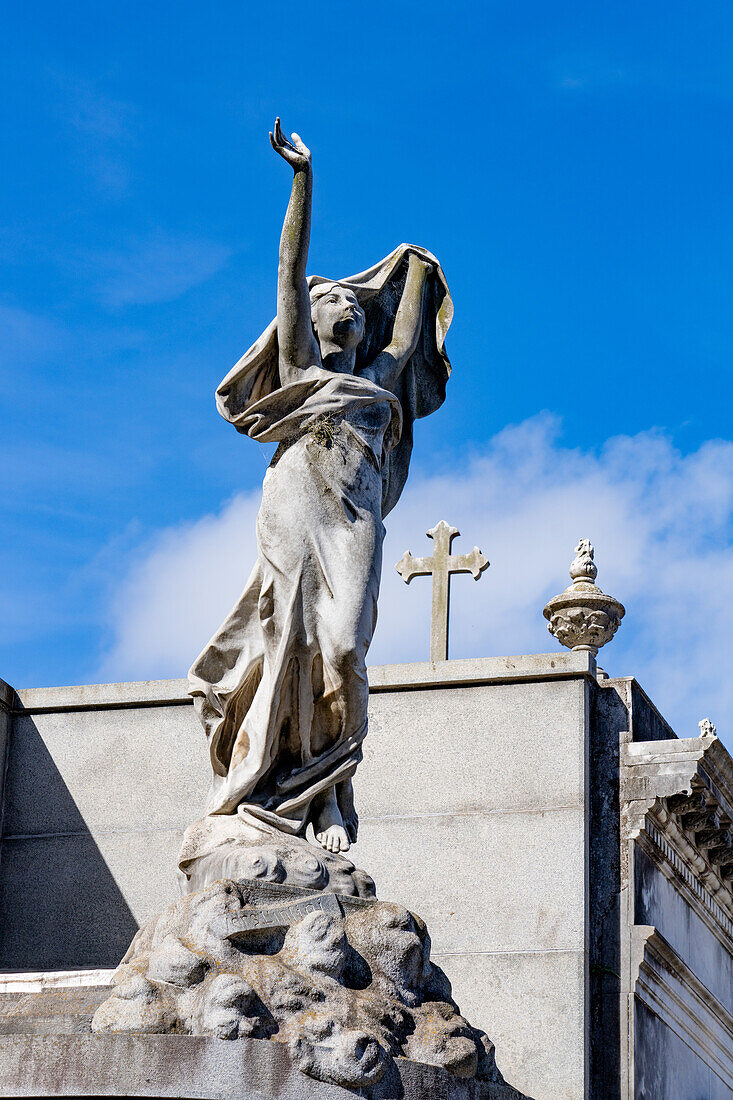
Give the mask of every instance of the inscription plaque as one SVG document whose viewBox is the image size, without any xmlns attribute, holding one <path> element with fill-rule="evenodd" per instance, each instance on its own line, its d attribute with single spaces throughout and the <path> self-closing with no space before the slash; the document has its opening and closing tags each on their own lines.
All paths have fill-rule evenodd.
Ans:
<svg viewBox="0 0 733 1100">
<path fill-rule="evenodd" d="M 310 913 L 319 911 L 338 916 L 343 915 L 343 909 L 336 895 L 331 893 L 320 893 L 288 903 L 244 908 L 237 916 L 228 920 L 229 928 L 225 934 L 225 939 L 234 940 L 256 931 L 271 929 L 287 928 Z"/>
</svg>

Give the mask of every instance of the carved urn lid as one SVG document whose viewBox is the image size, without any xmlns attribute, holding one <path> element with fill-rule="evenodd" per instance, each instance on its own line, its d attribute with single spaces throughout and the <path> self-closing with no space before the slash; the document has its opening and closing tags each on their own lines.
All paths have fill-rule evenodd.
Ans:
<svg viewBox="0 0 733 1100">
<path fill-rule="evenodd" d="M 606 644 L 614 635 L 626 610 L 619 601 L 603 592 L 595 583 L 598 571 L 594 561 L 594 547 L 588 539 L 581 539 L 576 548 L 576 556 L 571 564 L 569 572 L 573 583 L 562 593 L 550 599 L 542 612 L 548 621 L 548 629 L 562 645 L 573 650 L 589 651 L 595 656 L 599 648 Z"/>
</svg>

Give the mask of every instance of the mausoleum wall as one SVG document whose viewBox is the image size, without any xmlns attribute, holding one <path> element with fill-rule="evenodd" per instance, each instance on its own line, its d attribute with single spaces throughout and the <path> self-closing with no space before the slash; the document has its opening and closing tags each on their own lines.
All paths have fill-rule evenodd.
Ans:
<svg viewBox="0 0 733 1100">
<path fill-rule="evenodd" d="M 376 879 L 379 896 L 404 904 L 426 919 L 433 938 L 433 957 L 451 979 L 459 1006 L 496 1043 L 499 1068 L 516 1087 L 543 1098 L 583 1097 L 587 1072 L 587 752 L 593 661 L 585 652 L 376 667 L 370 670 L 370 730 L 354 787 L 361 819 L 359 840 L 350 855 Z M 4 817 L 0 858 L 0 967 L 4 970 L 47 971 L 115 966 L 138 926 L 177 896 L 176 856 L 184 828 L 201 814 L 210 773 L 206 744 L 182 680 L 20 691 L 14 712 L 3 795 Z"/>
</svg>

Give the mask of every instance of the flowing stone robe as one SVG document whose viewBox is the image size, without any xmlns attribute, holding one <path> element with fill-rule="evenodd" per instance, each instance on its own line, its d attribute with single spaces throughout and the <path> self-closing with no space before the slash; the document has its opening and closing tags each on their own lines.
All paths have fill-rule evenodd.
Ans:
<svg viewBox="0 0 733 1100">
<path fill-rule="evenodd" d="M 302 379 L 280 385 L 275 320 L 232 370 L 217 391 L 217 408 L 239 431 L 260 442 L 280 444 L 264 479 L 262 503 L 257 522 L 258 558 L 240 600 L 189 671 L 190 691 L 209 741 L 213 778 L 207 815 L 228 815 L 294 835 L 303 835 L 312 799 L 334 786 L 350 839 L 355 840 L 357 823 L 348 781 L 357 767 L 367 727 L 368 686 L 365 660 L 376 622 L 385 514 L 395 505 L 408 476 L 413 420 L 435 411 L 443 401 L 450 368 L 443 341 L 452 317 L 452 301 L 436 258 L 415 246 L 402 245 L 376 267 L 340 282 L 354 291 L 367 317 L 354 375 L 332 373 L 315 364 Z M 434 264 L 425 290 L 422 327 L 416 348 L 390 393 L 362 373 L 389 342 L 412 251 Z M 181 868 L 216 843 L 212 816 L 189 829 L 180 855 Z M 326 280 L 310 277 L 310 288 Z"/>
</svg>

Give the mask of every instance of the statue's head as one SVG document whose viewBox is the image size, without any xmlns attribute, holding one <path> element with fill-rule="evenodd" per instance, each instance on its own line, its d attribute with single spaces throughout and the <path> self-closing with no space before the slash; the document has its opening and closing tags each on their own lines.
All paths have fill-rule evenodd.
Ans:
<svg viewBox="0 0 733 1100">
<path fill-rule="evenodd" d="M 312 324 L 320 345 L 334 345 L 345 350 L 356 348 L 363 338 L 365 326 L 365 314 L 352 290 L 337 283 L 321 283 L 313 287 L 310 292 Z"/>
</svg>

